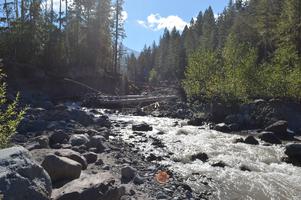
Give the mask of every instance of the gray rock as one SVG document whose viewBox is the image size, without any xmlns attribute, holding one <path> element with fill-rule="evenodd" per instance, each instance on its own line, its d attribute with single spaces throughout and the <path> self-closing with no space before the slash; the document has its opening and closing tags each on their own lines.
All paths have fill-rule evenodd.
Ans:
<svg viewBox="0 0 301 200">
<path fill-rule="evenodd" d="M 47 155 L 42 163 L 42 165 L 46 171 L 47 171 L 51 178 L 52 182 L 54 182 L 64 180 L 71 180 L 76 179 L 80 177 L 82 167 L 81 164 L 75 161 L 68 158 L 55 156 L 56 155 Z"/>
<path fill-rule="evenodd" d="M 89 152 L 82 155 L 85 157 L 85 158 L 88 164 L 95 163 L 97 160 L 97 154 L 93 152 Z"/>
<path fill-rule="evenodd" d="M 260 143 L 252 136 L 248 136 L 244 141 L 244 143 L 253 145 L 257 145 Z"/>
<path fill-rule="evenodd" d="M 55 132 L 50 136 L 49 141 L 50 139 L 50 145 L 59 143 L 60 144 L 67 143 L 69 139 L 69 135 L 65 133 L 61 130 Z"/>
<path fill-rule="evenodd" d="M 288 144 L 285 148 L 285 153 L 288 157 L 291 163 L 296 164 L 300 165 L 301 161 L 301 144 Z"/>
<path fill-rule="evenodd" d="M 90 175 L 83 175 L 81 178 L 68 183 L 62 187 L 54 191 L 52 197 L 53 200 L 109 200 L 119 200 L 125 193 L 125 187 L 118 187 L 114 184 L 115 180 L 113 176 L 109 173 L 100 173 L 102 174 Z"/>
<path fill-rule="evenodd" d="M 139 185 L 143 184 L 144 182 L 144 178 L 143 178 L 137 174 L 134 178 L 133 181 L 134 184 Z"/>
<path fill-rule="evenodd" d="M 0 150 L 0 193 L 4 195 L 4 199 L 23 200 L 49 200 L 52 191 L 52 187 L 50 178 L 46 171 L 32 159 L 30 154 L 25 148 L 21 147 L 14 147 L 6 149 Z"/>
<path fill-rule="evenodd" d="M 259 138 L 263 141 L 267 142 L 271 144 L 282 144 L 281 140 L 272 132 L 263 132 L 257 137 Z"/>
<path fill-rule="evenodd" d="M 47 122 L 44 120 L 33 120 L 25 118 L 24 118 L 20 124 L 19 127 L 17 131 L 21 134 L 26 134 L 28 132 L 32 132 L 41 131 L 45 130 L 47 126 Z"/>
<path fill-rule="evenodd" d="M 40 148 L 49 148 L 49 138 L 46 136 L 42 136 L 37 139 L 37 140 L 39 144 Z"/>
<path fill-rule="evenodd" d="M 208 159 L 208 155 L 205 153 L 198 153 L 193 155 L 192 154 L 191 159 L 192 161 L 199 160 L 204 161 L 202 162 L 206 162 Z"/>
<path fill-rule="evenodd" d="M 127 181 L 131 181 L 137 174 L 137 170 L 135 168 L 128 166 L 124 167 L 121 170 L 121 176 L 122 180 Z"/>
<path fill-rule="evenodd" d="M 214 130 L 222 132 L 227 133 L 231 132 L 231 130 L 229 126 L 227 124 L 223 123 L 218 123 L 220 124 L 216 124 L 214 128 Z"/>
<path fill-rule="evenodd" d="M 140 123 L 142 124 L 138 124 L 132 125 L 132 130 L 135 131 L 146 131 L 144 132 L 148 131 L 152 131 L 153 129 L 151 126 L 145 123 Z"/>
<path fill-rule="evenodd" d="M 105 146 L 103 144 L 106 139 L 102 136 L 100 135 L 97 135 L 90 137 L 90 139 L 88 143 L 87 142 L 87 147 L 90 148 L 96 148 L 99 153 L 104 151 L 105 150 Z"/>
<path fill-rule="evenodd" d="M 69 140 L 69 142 L 70 142 L 72 146 L 79 146 L 85 144 L 89 142 L 89 139 L 87 135 L 83 134 L 79 134 L 75 135 L 72 135 Z"/>
<path fill-rule="evenodd" d="M 87 162 L 85 157 L 80 155 L 79 153 L 69 149 L 60 149 L 62 150 L 57 150 L 55 153 L 55 155 L 62 157 L 66 157 L 79 163 L 82 165 L 82 169 L 85 170 L 87 167 Z"/>
<path fill-rule="evenodd" d="M 204 121 L 205 121 L 204 117 L 195 117 L 191 119 L 186 123 L 189 125 L 196 126 L 200 126 L 204 125 Z"/>
<path fill-rule="evenodd" d="M 278 136 L 286 137 L 287 134 L 288 122 L 283 120 L 279 120 L 281 121 L 278 121 L 265 128 L 266 131 L 269 131 L 273 132 Z"/>
</svg>

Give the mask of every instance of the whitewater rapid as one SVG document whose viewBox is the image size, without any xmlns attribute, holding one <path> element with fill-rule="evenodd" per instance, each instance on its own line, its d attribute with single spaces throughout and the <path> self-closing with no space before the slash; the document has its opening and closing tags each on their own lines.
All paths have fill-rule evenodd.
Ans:
<svg viewBox="0 0 301 200">
<path fill-rule="evenodd" d="M 152 153 L 156 155 L 165 155 L 172 151 L 170 158 L 166 158 L 160 163 L 170 165 L 171 169 L 181 174 L 186 178 L 185 182 L 195 190 L 201 192 L 206 187 L 203 183 L 202 174 L 211 179 L 209 185 L 213 190 L 213 199 L 228 200 L 301 200 L 301 168 L 282 162 L 281 159 L 284 155 L 284 146 L 278 145 L 267 146 L 260 142 L 260 145 L 251 145 L 243 143 L 235 143 L 232 141 L 245 136 L 231 134 L 227 134 L 208 129 L 207 127 L 201 127 L 187 126 L 185 121 L 181 120 L 166 118 L 159 118 L 147 116 L 135 116 L 116 114 L 110 114 L 109 116 L 112 121 L 123 125 L 114 129 L 118 133 L 118 137 L 124 141 L 138 146 L 140 151 L 146 154 Z M 153 131 L 145 132 L 145 135 L 138 136 L 132 132 L 132 124 L 140 123 L 145 122 L 153 127 Z M 207 162 L 203 162 L 200 160 L 191 161 L 189 156 L 201 152 L 207 154 L 209 158 Z M 162 141 L 165 146 L 164 148 L 155 148 L 152 144 L 152 138 L 156 138 Z M 224 162 L 227 166 L 223 168 L 210 166 L 212 164 L 220 161 Z M 240 169 L 243 165 L 252 171 L 243 171 Z M 157 134 L 162 131 L 165 134 Z M 146 137 L 150 139 L 145 140 Z"/>
</svg>

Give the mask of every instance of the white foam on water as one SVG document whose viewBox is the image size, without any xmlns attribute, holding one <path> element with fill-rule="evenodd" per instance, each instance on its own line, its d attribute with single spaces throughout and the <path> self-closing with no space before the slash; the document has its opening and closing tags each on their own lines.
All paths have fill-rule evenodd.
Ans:
<svg viewBox="0 0 301 200">
<path fill-rule="evenodd" d="M 133 133 L 131 129 L 131 124 L 145 122 L 152 126 L 154 130 L 149 132 L 145 132 L 146 136 L 151 136 L 162 140 L 166 147 L 166 151 L 174 153 L 171 159 L 162 161 L 165 164 L 170 164 L 172 169 L 180 173 L 186 177 L 190 177 L 194 176 L 195 181 L 187 181 L 194 189 L 202 191 L 203 185 L 196 173 L 212 178 L 210 185 L 216 192 L 216 198 L 222 200 L 301 200 L 301 168 L 282 162 L 281 159 L 284 155 L 284 147 L 279 145 L 267 146 L 261 145 L 252 145 L 241 143 L 234 143 L 233 141 L 241 136 L 223 133 L 198 127 L 188 126 L 174 126 L 175 122 L 179 124 L 185 124 L 185 121 L 173 119 L 144 116 L 110 115 L 110 119 L 114 121 L 126 122 L 129 125 L 124 129 L 120 129 L 120 137 L 125 141 L 133 143 L 138 141 L 136 137 L 130 138 Z M 190 156 L 200 152 L 206 153 L 209 158 L 208 162 L 203 162 L 199 160 L 193 161 L 188 160 Z M 149 142 L 139 145 L 141 150 L 146 153 L 155 148 Z M 212 167 L 210 163 L 222 161 L 227 165 L 225 168 L 217 167 Z M 252 171 L 241 171 L 240 166 L 245 166 Z M 165 134 L 161 135 L 155 134 L 162 130 Z M 183 162 L 174 162 L 176 160 Z"/>
</svg>

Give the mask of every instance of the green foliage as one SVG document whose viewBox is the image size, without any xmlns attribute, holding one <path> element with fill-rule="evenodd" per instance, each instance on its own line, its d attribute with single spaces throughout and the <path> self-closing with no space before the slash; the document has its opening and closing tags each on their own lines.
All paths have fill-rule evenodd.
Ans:
<svg viewBox="0 0 301 200">
<path fill-rule="evenodd" d="M 157 71 L 154 69 L 152 69 L 149 74 L 149 82 L 154 83 L 156 83 L 158 78 L 157 75 Z"/>
<path fill-rule="evenodd" d="M 186 78 L 183 82 L 183 86 L 189 98 L 190 97 L 196 97 L 202 94 L 208 95 L 209 97 L 213 97 L 220 90 L 220 86 L 219 81 L 221 78 L 217 72 L 218 67 L 219 69 L 219 60 L 217 59 L 218 55 L 214 51 L 201 49 L 191 55 L 188 60 L 188 67 L 185 73 Z"/>
<path fill-rule="evenodd" d="M 6 85 L 4 81 L 3 82 L 4 75 L 1 69 L 0 70 L 0 149 L 8 147 L 11 138 L 15 132 L 17 128 L 25 113 L 25 109 L 18 112 L 19 93 L 16 98 L 12 103 L 8 103 L 6 96 Z"/>
</svg>

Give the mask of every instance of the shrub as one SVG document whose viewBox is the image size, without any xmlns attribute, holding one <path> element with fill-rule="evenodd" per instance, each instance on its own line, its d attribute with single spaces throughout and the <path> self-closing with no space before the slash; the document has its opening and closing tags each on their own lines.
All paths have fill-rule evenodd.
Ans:
<svg viewBox="0 0 301 200">
<path fill-rule="evenodd" d="M 9 146 L 10 140 L 23 117 L 26 109 L 18 110 L 19 97 L 19 93 L 16 97 L 12 102 L 8 102 L 8 100 L 6 94 L 6 84 L 4 80 L 5 75 L 2 70 L 1 67 L 2 67 L 0 62 L 0 149 L 5 148 Z"/>
</svg>

